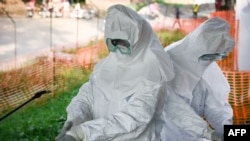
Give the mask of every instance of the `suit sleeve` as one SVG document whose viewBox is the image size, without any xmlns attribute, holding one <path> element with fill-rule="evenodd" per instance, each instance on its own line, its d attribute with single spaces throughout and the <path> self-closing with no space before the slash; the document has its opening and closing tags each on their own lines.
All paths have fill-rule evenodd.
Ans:
<svg viewBox="0 0 250 141">
<path fill-rule="evenodd" d="M 84 141 L 105 141 L 114 139 L 119 140 L 121 139 L 132 140 L 138 139 L 138 136 L 145 136 L 144 132 L 151 122 L 155 114 L 160 97 L 164 92 L 164 87 L 160 84 L 156 84 L 158 85 L 152 84 L 154 85 L 148 85 L 143 87 L 139 90 L 130 98 L 128 106 L 124 109 L 118 112 L 112 114 L 104 118 L 101 118 L 88 121 L 82 124 L 81 126 L 84 131 L 85 135 Z"/>
</svg>

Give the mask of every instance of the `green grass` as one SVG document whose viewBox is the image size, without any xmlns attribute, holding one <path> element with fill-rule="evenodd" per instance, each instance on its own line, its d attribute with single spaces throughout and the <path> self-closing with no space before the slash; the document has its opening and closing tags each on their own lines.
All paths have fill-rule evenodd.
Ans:
<svg viewBox="0 0 250 141">
<path fill-rule="evenodd" d="M 156 31 L 156 33 L 158 37 L 159 38 L 161 43 L 164 48 L 172 43 L 177 41 L 181 39 L 187 35 L 183 32 L 179 30 L 167 31 L 169 30 L 159 30 L 161 31 Z"/>
<path fill-rule="evenodd" d="M 83 70 L 79 70 L 79 68 L 71 68 L 65 69 L 65 67 L 63 73 L 59 74 L 60 80 L 64 82 L 64 84 L 59 84 L 58 90 L 55 90 L 55 95 L 50 94 L 42 96 L 42 97 L 29 103 L 0 122 L 0 136 L 2 141 L 49 141 L 54 140 L 55 136 L 57 136 L 61 129 L 63 124 L 66 119 L 66 107 L 69 103 L 73 96 L 77 94 L 79 88 L 83 83 L 87 81 L 90 71 Z M 62 87 L 62 89 L 59 88 Z"/>
</svg>

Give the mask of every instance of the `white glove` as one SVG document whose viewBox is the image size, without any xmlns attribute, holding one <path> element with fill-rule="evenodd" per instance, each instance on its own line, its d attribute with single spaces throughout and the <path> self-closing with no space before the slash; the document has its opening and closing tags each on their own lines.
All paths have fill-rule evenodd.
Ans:
<svg viewBox="0 0 250 141">
<path fill-rule="evenodd" d="M 211 136 L 212 141 L 224 141 L 224 135 L 222 134 L 216 133 L 218 132 L 213 132 Z"/>
<path fill-rule="evenodd" d="M 66 121 L 63 127 L 61 132 L 60 133 L 55 139 L 57 141 L 60 139 L 61 141 L 61 138 L 65 136 L 66 132 L 70 130 L 72 126 L 75 126 L 80 124 L 83 123 L 80 117 L 75 117 L 77 118 L 72 119 L 74 120 Z"/>
<path fill-rule="evenodd" d="M 76 141 L 80 141 L 84 139 L 84 132 L 81 126 L 82 125 L 79 125 L 71 127 L 71 129 L 70 130 L 66 132 L 66 135 L 73 137 Z"/>
<path fill-rule="evenodd" d="M 210 128 L 208 128 L 207 132 L 205 134 L 206 139 L 214 141 L 224 141 L 224 136 L 216 132 L 214 132 L 216 131 Z"/>
<path fill-rule="evenodd" d="M 73 137 L 65 134 L 63 136 L 57 139 L 57 141 L 76 141 Z"/>
<path fill-rule="evenodd" d="M 69 121 L 65 122 L 65 123 L 62 129 L 62 130 L 58 136 L 56 136 L 55 140 L 57 141 L 61 140 L 61 139 L 65 134 L 66 132 L 70 130 L 70 129 L 73 125 L 73 122 L 72 121 Z"/>
</svg>

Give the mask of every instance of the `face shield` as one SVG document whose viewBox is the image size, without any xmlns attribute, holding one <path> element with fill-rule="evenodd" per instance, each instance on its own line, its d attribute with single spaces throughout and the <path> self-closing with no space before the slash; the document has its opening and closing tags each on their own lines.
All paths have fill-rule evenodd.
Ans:
<svg viewBox="0 0 250 141">
<path fill-rule="evenodd" d="M 227 57 L 229 55 L 225 52 L 223 53 L 219 53 L 209 54 L 205 54 L 200 57 L 199 60 L 208 61 L 216 61 L 221 60 Z"/>
<path fill-rule="evenodd" d="M 130 43 L 126 40 L 119 39 L 115 39 L 107 38 L 106 41 L 107 46 L 110 52 L 117 52 L 115 51 L 119 50 L 121 54 L 126 55 L 130 55 L 131 53 L 131 48 Z"/>
<path fill-rule="evenodd" d="M 217 53 L 209 54 L 205 54 L 199 57 L 199 62 L 204 65 L 207 65 L 205 64 L 210 63 L 214 61 L 218 61 L 223 59 L 227 57 L 228 55 L 229 54 L 225 52 L 223 53 Z"/>
</svg>

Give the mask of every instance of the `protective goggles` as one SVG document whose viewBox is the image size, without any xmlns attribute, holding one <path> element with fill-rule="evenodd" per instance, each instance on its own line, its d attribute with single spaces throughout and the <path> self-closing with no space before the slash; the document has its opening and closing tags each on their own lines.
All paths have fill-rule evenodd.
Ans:
<svg viewBox="0 0 250 141">
<path fill-rule="evenodd" d="M 131 49 L 130 44 L 127 40 L 117 39 L 113 39 L 107 38 L 106 41 L 107 46 L 110 52 L 116 52 L 118 48 L 118 50 L 119 50 L 121 54 L 128 55 L 132 54 L 131 53 Z"/>
<path fill-rule="evenodd" d="M 199 59 L 205 61 L 216 61 L 221 60 L 227 57 L 229 55 L 226 53 L 216 53 L 212 54 L 206 54 L 202 55 Z"/>
</svg>

